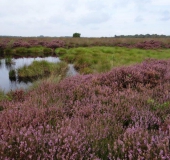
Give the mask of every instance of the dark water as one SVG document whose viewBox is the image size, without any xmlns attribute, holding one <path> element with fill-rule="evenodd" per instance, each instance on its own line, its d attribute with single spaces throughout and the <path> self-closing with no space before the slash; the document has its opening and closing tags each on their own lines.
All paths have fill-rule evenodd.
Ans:
<svg viewBox="0 0 170 160">
<path fill-rule="evenodd" d="M 53 62 L 55 63 L 60 62 L 60 59 L 56 57 L 49 57 L 41 58 L 37 57 L 39 58 L 24 58 L 12 59 L 12 62 L 14 62 L 10 65 L 5 63 L 5 59 L 1 59 L 0 66 L 0 90 L 3 90 L 5 92 L 22 88 L 24 89 L 30 86 L 31 86 L 32 83 L 31 82 L 25 83 L 27 82 L 19 82 L 18 79 L 11 81 L 9 78 L 9 71 L 13 69 L 15 70 L 19 68 L 24 66 L 25 65 L 30 65 L 32 62 L 36 60 L 36 61 L 47 60 L 49 62 Z M 69 64 L 69 69 L 67 73 L 67 76 L 72 76 L 78 74 L 75 70 L 72 64 Z"/>
</svg>

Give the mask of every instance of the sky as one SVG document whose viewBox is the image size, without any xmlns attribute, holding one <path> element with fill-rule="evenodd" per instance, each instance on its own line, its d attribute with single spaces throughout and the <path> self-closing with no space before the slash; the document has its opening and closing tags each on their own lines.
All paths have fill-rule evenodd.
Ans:
<svg viewBox="0 0 170 160">
<path fill-rule="evenodd" d="M 55 37 L 66 36 L 72 36 L 76 32 L 80 33 L 82 37 L 113 37 L 116 35 L 124 35 L 147 34 L 161 34 L 170 35 L 170 0 L 0 0 L 0 35 L 19 36 L 41 36 L 39 35 Z"/>
</svg>

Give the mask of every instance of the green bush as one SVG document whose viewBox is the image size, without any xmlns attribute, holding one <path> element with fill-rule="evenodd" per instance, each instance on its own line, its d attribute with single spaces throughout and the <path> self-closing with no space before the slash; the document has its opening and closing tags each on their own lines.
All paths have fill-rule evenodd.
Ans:
<svg viewBox="0 0 170 160">
<path fill-rule="evenodd" d="M 81 34 L 79 33 L 73 33 L 73 37 L 80 37 Z"/>
</svg>

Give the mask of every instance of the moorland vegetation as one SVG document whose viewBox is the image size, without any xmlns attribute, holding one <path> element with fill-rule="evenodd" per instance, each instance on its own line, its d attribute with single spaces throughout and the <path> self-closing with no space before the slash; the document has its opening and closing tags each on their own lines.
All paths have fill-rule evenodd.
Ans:
<svg viewBox="0 0 170 160">
<path fill-rule="evenodd" d="M 136 160 L 137 159 L 170 159 L 170 73 L 170 54 L 169 39 L 158 39 L 154 40 L 148 39 L 105 39 L 89 39 L 78 38 L 53 40 L 55 39 L 41 39 L 42 44 L 24 48 L 29 49 L 32 47 L 48 47 L 53 55 L 59 56 L 62 61 L 63 65 L 57 69 L 51 64 L 46 64 L 46 62 L 36 62 L 27 67 L 22 68 L 20 72 L 25 76 L 29 75 L 34 77 L 35 64 L 39 69 L 39 65 L 45 67 L 45 72 L 43 72 L 43 68 L 38 72 L 46 73 L 47 67 L 52 73 L 49 77 L 36 81 L 30 89 L 12 91 L 6 94 L 0 90 L 0 159 L 73 159 L 99 159 L 103 160 L 108 159 Z M 81 74 L 73 77 L 65 77 L 64 73 L 67 67 L 67 63 L 72 63 Z M 3 56 L 6 54 L 5 40 L 1 41 L 1 49 Z M 16 54 L 16 48 L 21 46 L 9 48 L 12 50 L 11 54 Z M 10 40 L 7 44 L 12 46 L 15 40 Z M 33 44 L 40 42 L 39 40 L 34 39 Z M 26 38 L 24 44 L 32 39 Z M 56 43 L 53 45 L 46 45 L 50 43 Z M 56 44 L 63 44 L 57 46 Z"/>
</svg>

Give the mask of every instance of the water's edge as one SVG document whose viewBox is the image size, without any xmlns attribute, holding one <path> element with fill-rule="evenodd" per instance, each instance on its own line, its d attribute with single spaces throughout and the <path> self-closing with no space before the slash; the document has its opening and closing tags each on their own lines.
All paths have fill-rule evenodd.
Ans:
<svg viewBox="0 0 170 160">
<path fill-rule="evenodd" d="M 13 70 L 17 70 L 19 68 L 23 67 L 25 65 L 29 65 L 34 61 L 36 60 L 37 61 L 45 60 L 49 62 L 57 63 L 61 61 L 60 60 L 58 57 L 46 57 L 42 58 L 38 57 L 36 58 L 16 58 L 18 59 L 13 58 L 12 61 L 14 63 L 10 64 L 6 64 L 5 61 L 5 59 L 0 59 L 0 90 L 5 91 L 3 92 L 8 92 L 12 90 L 20 89 L 21 88 L 25 89 L 32 85 L 32 83 L 30 82 L 19 82 L 18 79 L 13 80 L 9 78 L 9 71 L 13 69 Z M 69 70 L 68 68 L 67 76 L 73 76 L 78 74 L 78 73 L 75 69 L 73 65 L 74 64 L 68 64 Z"/>
</svg>

